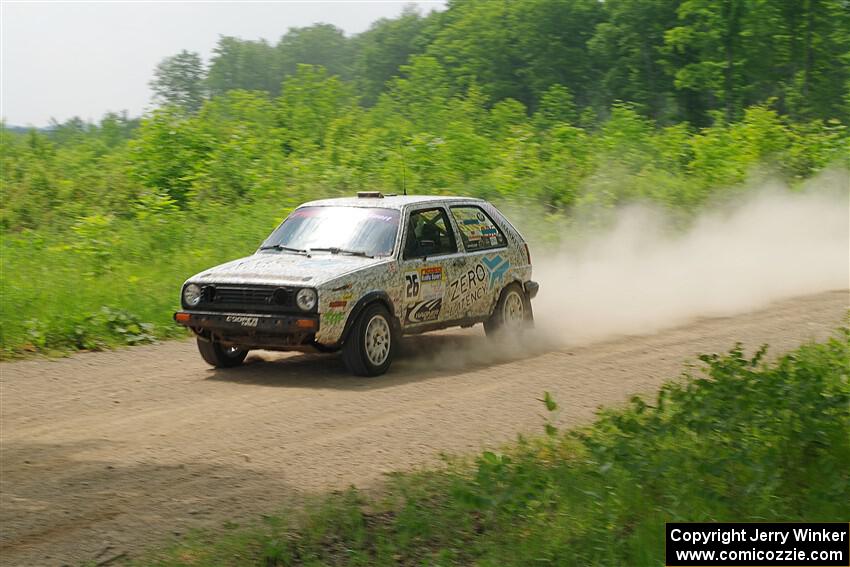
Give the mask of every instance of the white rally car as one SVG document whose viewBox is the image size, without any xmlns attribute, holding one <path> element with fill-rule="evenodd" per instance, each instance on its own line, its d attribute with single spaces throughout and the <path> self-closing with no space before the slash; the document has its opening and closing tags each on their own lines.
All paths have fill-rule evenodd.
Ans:
<svg viewBox="0 0 850 567">
<path fill-rule="evenodd" d="M 519 332 L 533 321 L 530 300 L 536 295 L 539 285 L 531 280 L 532 270 L 528 247 L 520 234 L 494 206 L 480 199 L 450 197 L 386 195 L 368 191 L 355 197 L 308 202 L 294 210 L 252 255 L 204 271 L 186 280 L 181 293 L 182 310 L 174 314 L 175 320 L 197 334 L 198 347 L 204 360 L 215 367 L 231 367 L 242 363 L 250 349 L 340 351 L 348 370 L 359 375 L 380 375 L 390 366 L 400 335 L 484 323 L 486 332 Z"/>
</svg>

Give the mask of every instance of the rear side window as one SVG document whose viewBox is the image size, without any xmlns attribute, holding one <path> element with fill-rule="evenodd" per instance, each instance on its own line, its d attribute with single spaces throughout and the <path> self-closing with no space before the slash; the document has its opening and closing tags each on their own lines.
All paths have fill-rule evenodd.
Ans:
<svg viewBox="0 0 850 567">
<path fill-rule="evenodd" d="M 404 255 L 405 259 L 457 253 L 457 245 L 446 212 L 441 208 L 412 211 L 410 215 L 407 230 L 407 236 Z"/>
<path fill-rule="evenodd" d="M 466 251 L 478 251 L 504 247 L 508 244 L 505 235 L 487 214 L 480 208 L 476 206 L 458 206 L 450 208 L 457 225 Z"/>
</svg>

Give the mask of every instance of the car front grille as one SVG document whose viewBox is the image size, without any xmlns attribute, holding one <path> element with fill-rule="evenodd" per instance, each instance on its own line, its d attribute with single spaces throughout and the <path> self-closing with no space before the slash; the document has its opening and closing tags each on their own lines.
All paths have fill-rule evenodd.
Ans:
<svg viewBox="0 0 850 567">
<path fill-rule="evenodd" d="M 293 309 L 295 305 L 295 289 L 285 287 L 230 285 L 207 285 L 202 288 L 202 307 L 217 310 L 242 309 L 277 312 Z"/>
</svg>

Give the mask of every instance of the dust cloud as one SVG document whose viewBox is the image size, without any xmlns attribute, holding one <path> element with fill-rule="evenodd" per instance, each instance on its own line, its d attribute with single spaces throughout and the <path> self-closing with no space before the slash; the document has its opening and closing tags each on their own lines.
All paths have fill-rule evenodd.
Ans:
<svg viewBox="0 0 850 567">
<path fill-rule="evenodd" d="M 568 238 L 556 253 L 533 252 L 534 278 L 542 286 L 534 305 L 538 333 L 562 344 L 579 344 L 617 335 L 645 333 L 680 324 L 699 316 L 723 316 L 757 309 L 779 299 L 831 290 L 842 290 L 850 288 L 850 178 L 847 171 L 831 171 L 812 180 L 804 187 L 793 192 L 779 182 L 765 183 L 736 197 L 736 205 L 709 207 L 684 230 L 674 230 L 670 219 L 657 209 L 636 204 L 619 210 L 609 229 L 581 239 Z"/>
<path fill-rule="evenodd" d="M 402 367 L 439 372 L 520 360 L 565 347 L 580 346 L 614 337 L 645 334 L 683 324 L 700 317 L 727 316 L 756 310 L 784 298 L 850 288 L 850 176 L 845 170 L 831 170 L 793 191 L 778 181 L 736 190 L 729 203 L 710 205 L 684 229 L 681 222 L 654 206 L 635 204 L 617 210 L 604 229 L 577 227 L 586 217 L 579 215 L 565 225 L 559 249 L 531 243 L 533 279 L 540 283 L 540 294 L 532 301 L 536 327 L 519 340 L 515 337 L 485 337 L 479 327 L 466 333 L 455 330 L 427 334 L 405 342 L 406 355 L 397 364 Z M 528 211 L 507 212 L 520 228 L 534 215 Z"/>
</svg>

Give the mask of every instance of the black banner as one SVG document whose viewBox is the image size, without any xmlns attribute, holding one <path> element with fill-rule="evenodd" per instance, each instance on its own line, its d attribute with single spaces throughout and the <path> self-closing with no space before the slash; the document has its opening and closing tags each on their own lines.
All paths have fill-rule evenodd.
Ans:
<svg viewBox="0 0 850 567">
<path fill-rule="evenodd" d="M 850 524 L 846 523 L 666 523 L 666 567 L 730 566 L 747 567 L 801 566 L 808 567 L 850 567 Z"/>
</svg>

